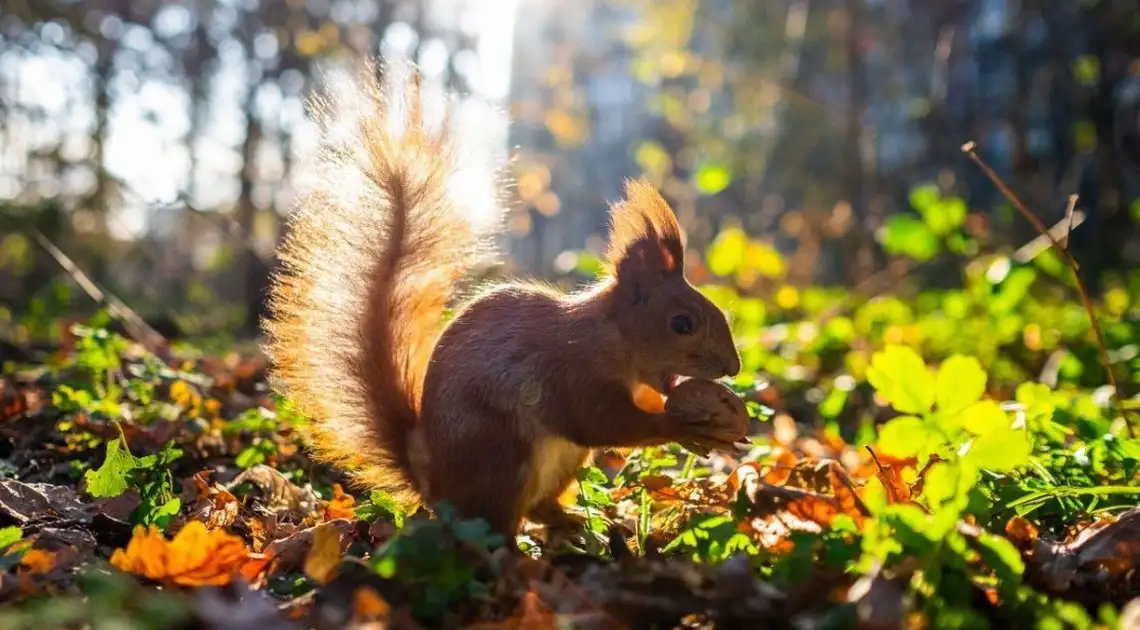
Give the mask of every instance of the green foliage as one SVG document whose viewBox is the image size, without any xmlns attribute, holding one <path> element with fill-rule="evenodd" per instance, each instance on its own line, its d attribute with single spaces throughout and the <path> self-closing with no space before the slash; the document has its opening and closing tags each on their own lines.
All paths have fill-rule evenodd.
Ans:
<svg viewBox="0 0 1140 630">
<path fill-rule="evenodd" d="M 181 501 L 174 493 L 174 482 L 169 470 L 171 464 L 182 455 L 182 450 L 168 442 L 159 453 L 139 458 L 132 455 L 125 447 L 121 437 L 107 442 L 105 459 L 99 469 L 86 471 L 85 477 L 87 492 L 95 497 L 118 497 L 131 488 L 139 491 L 141 502 L 131 515 L 134 522 L 144 525 L 154 525 L 164 529 L 171 518 L 177 514 L 181 506 Z"/>
<path fill-rule="evenodd" d="M 698 191 L 703 195 L 714 195 L 722 191 L 730 185 L 732 181 L 732 173 L 730 169 L 724 165 L 715 163 L 705 163 L 698 167 L 694 175 L 694 183 Z"/>
<path fill-rule="evenodd" d="M 399 534 L 375 552 L 371 561 L 371 568 L 381 577 L 389 579 L 399 576 L 400 581 L 414 592 L 412 607 L 414 614 L 421 619 L 435 621 L 441 620 L 454 603 L 486 595 L 486 580 L 493 576 L 484 574 L 484 569 L 493 571 L 494 566 L 483 566 L 482 558 L 490 551 L 504 544 L 502 537 L 491 533 L 488 524 L 482 520 L 463 520 L 458 518 L 452 508 L 446 504 L 436 505 L 436 518 L 430 520 L 422 517 L 415 517 L 409 520 Z"/>
<path fill-rule="evenodd" d="M 395 527 L 402 528 L 408 516 L 405 510 L 388 494 L 379 490 L 373 490 L 370 494 L 368 499 L 358 505 L 355 511 L 357 518 L 367 522 L 373 522 L 379 519 L 387 520 L 393 523 Z"/>
<path fill-rule="evenodd" d="M 0 528 L 0 552 L 17 542 L 23 537 L 23 530 L 17 526 L 9 526 Z"/>
<path fill-rule="evenodd" d="M 97 498 L 116 497 L 124 493 L 130 486 L 127 475 L 140 466 L 140 460 L 129 453 L 123 446 L 122 440 L 114 439 L 106 443 L 106 454 L 102 465 L 96 470 L 88 470 L 84 476 L 88 493 Z"/>
<path fill-rule="evenodd" d="M 888 253 L 905 256 L 920 261 L 931 260 L 946 248 L 961 254 L 966 254 L 972 249 L 967 238 L 961 231 L 969 210 L 964 200 L 956 197 L 944 197 L 937 186 L 932 184 L 924 184 L 913 188 L 909 198 L 912 207 L 920 217 L 904 214 L 897 214 L 888 218 L 880 234 L 881 243 Z"/>
</svg>

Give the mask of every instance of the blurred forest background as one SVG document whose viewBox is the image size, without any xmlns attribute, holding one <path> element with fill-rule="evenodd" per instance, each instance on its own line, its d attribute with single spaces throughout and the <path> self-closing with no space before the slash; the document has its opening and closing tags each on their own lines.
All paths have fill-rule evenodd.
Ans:
<svg viewBox="0 0 1140 630">
<path fill-rule="evenodd" d="M 900 252 L 931 263 L 919 271 L 923 282 L 939 282 L 938 260 L 926 224 L 912 219 L 915 190 L 932 185 L 970 210 L 964 229 L 1014 249 L 1036 235 L 959 149 L 969 140 L 1050 226 L 1065 219 L 1067 196 L 1076 193 L 1084 220 L 1072 233 L 1072 246 L 1090 280 L 1140 263 L 1140 4 L 1133 0 L 188 0 L 4 0 L 0 13 L 0 340 L 19 344 L 46 334 L 56 317 L 95 310 L 90 293 L 116 296 L 167 335 L 255 330 L 275 246 L 291 204 L 290 179 L 297 160 L 314 142 L 302 101 L 328 66 L 363 54 L 411 54 L 429 76 L 469 96 L 471 102 L 505 107 L 514 119 L 502 146 L 515 152 L 515 197 L 507 221 L 510 269 L 571 280 L 602 247 L 607 202 L 619 198 L 622 178 L 646 173 L 673 202 L 697 251 L 726 234 L 749 234 L 752 276 L 735 278 L 752 295 L 770 296 L 787 286 L 829 284 L 855 286 L 881 276 Z M 83 291 L 60 262 L 69 260 L 92 283 Z"/>
</svg>

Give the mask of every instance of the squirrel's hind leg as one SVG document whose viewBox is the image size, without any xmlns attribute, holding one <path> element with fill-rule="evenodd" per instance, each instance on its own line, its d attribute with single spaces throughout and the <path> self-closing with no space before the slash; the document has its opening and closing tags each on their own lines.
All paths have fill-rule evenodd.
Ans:
<svg viewBox="0 0 1140 630">
<path fill-rule="evenodd" d="M 545 526 L 550 529 L 577 531 L 584 527 L 586 521 L 580 516 L 569 513 L 560 505 L 556 497 L 544 500 L 533 506 L 527 516 L 528 520 Z"/>
</svg>

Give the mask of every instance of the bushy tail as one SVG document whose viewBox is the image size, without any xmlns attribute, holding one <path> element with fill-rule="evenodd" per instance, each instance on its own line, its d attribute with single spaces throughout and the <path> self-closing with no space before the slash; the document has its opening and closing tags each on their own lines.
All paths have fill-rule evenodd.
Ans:
<svg viewBox="0 0 1140 630">
<path fill-rule="evenodd" d="M 270 287 L 271 316 L 266 322 L 267 352 L 274 362 L 274 371 L 301 412 L 314 421 L 308 437 L 317 458 L 352 469 L 357 480 L 392 493 L 400 501 L 416 500 L 408 440 L 420 410 L 425 374 L 454 287 L 484 252 L 484 234 L 471 219 L 478 203 L 497 209 L 494 163 L 479 154 L 477 130 L 457 130 L 443 110 L 445 98 L 436 103 L 426 100 L 416 70 L 407 64 L 366 65 L 356 75 L 312 102 L 322 133 L 318 152 L 301 174 L 306 178 L 279 252 L 281 266 Z M 433 113 L 440 114 L 438 125 L 425 119 Z M 440 112 L 428 111 L 438 103 Z"/>
</svg>

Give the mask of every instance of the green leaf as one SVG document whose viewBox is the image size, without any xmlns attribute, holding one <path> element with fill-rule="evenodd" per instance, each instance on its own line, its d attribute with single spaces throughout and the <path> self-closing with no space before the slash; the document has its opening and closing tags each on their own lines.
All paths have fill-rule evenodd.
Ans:
<svg viewBox="0 0 1140 630">
<path fill-rule="evenodd" d="M 889 345 L 881 352 L 877 352 L 872 356 L 871 365 L 868 369 L 868 380 L 878 393 L 883 397 L 898 411 L 909 414 L 925 414 L 930 411 L 935 399 L 935 379 L 920 356 L 912 348 L 896 345 Z"/>
<path fill-rule="evenodd" d="M 927 261 L 937 255 L 940 249 L 940 244 L 936 234 L 923 222 L 909 215 L 896 215 L 889 218 L 884 226 L 880 236 L 883 247 L 889 253 L 897 255 L 904 255 L 919 261 Z"/>
<path fill-rule="evenodd" d="M 1027 437 L 1024 432 L 1008 427 L 998 428 L 976 438 L 971 445 L 965 457 L 969 462 L 978 467 L 997 472 L 1008 472 L 1028 464 L 1031 451 L 1031 446 Z"/>
<path fill-rule="evenodd" d="M 0 551 L 19 541 L 23 537 L 23 532 L 21 528 L 17 526 L 9 526 L 0 528 Z"/>
<path fill-rule="evenodd" d="M 143 525 L 153 525 L 163 530 L 165 530 L 171 519 L 178 514 L 181 508 L 181 501 L 179 497 L 174 497 L 157 506 L 145 501 L 136 509 L 135 521 Z"/>
<path fill-rule="evenodd" d="M 953 497 L 958 493 L 958 482 L 959 472 L 956 467 L 946 462 L 937 462 L 931 466 L 924 478 L 922 493 L 931 508 L 936 508 Z"/>
<path fill-rule="evenodd" d="M 385 517 L 393 523 L 397 529 L 403 529 L 407 514 L 403 507 L 392 498 L 388 493 L 378 490 L 373 490 L 368 500 L 357 507 L 355 511 L 358 518 L 371 523 L 381 517 Z"/>
<path fill-rule="evenodd" d="M 908 215 L 896 215 L 887 220 L 880 233 L 880 240 L 884 249 L 890 254 L 907 256 L 919 261 L 928 261 L 939 253 L 940 245 L 936 235 L 920 220 Z"/>
<path fill-rule="evenodd" d="M 1017 548 L 1006 538 L 986 532 L 982 532 L 977 539 L 978 545 L 977 550 L 983 561 L 994 570 L 998 578 L 1004 581 L 1019 580 L 1025 570 L 1025 565 Z"/>
<path fill-rule="evenodd" d="M 979 361 L 974 356 L 954 355 L 943 361 L 937 373 L 936 400 L 939 411 L 945 413 L 955 413 L 980 400 L 985 391 L 987 376 Z"/>
<path fill-rule="evenodd" d="M 940 190 L 936 184 L 928 183 L 913 187 L 909 196 L 909 200 L 912 207 L 917 211 L 921 213 L 931 206 L 939 202 L 941 198 Z"/>
<path fill-rule="evenodd" d="M 912 416 L 903 416 L 892 420 L 885 424 L 880 432 L 877 444 L 880 450 L 889 455 L 900 458 L 906 458 L 916 456 L 924 452 L 932 436 L 926 424 L 922 419 Z"/>
<path fill-rule="evenodd" d="M 129 486 L 128 474 L 140 464 L 138 459 L 122 448 L 121 439 L 117 438 L 106 443 L 106 455 L 103 463 L 98 470 L 90 470 L 85 473 L 86 489 L 89 494 L 97 498 L 117 497 L 125 492 Z"/>
<path fill-rule="evenodd" d="M 707 163 L 700 166 L 694 175 L 694 182 L 699 192 L 704 195 L 709 196 L 714 195 L 722 191 L 731 184 L 733 177 L 731 171 L 725 165 L 713 163 Z"/>
<path fill-rule="evenodd" d="M 997 402 L 990 400 L 984 400 L 976 403 L 967 408 L 962 414 L 963 428 L 976 435 L 985 435 L 999 429 L 1010 428 L 1011 422 L 1006 413 Z"/>
<path fill-rule="evenodd" d="M 944 236 L 951 233 L 962 225 L 967 214 L 967 207 L 965 201 L 959 198 L 947 198 L 919 209 L 922 215 L 926 225 L 935 235 Z"/>
</svg>

